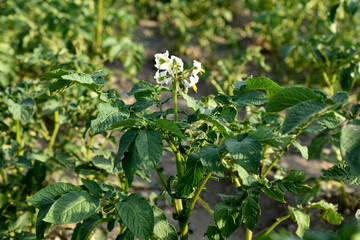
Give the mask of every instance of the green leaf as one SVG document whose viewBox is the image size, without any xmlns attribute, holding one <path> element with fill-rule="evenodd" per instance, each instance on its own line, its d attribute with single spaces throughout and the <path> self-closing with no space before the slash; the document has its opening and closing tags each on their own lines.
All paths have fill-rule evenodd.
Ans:
<svg viewBox="0 0 360 240">
<path fill-rule="evenodd" d="M 262 147 L 260 143 L 255 139 L 251 137 L 246 137 L 240 141 L 233 138 L 229 138 L 225 140 L 225 145 L 230 154 L 234 160 L 249 172 L 257 174 L 260 163 L 262 152 Z"/>
<path fill-rule="evenodd" d="M 107 130 L 109 127 L 116 123 L 129 117 L 129 115 L 130 115 L 128 110 L 122 106 L 123 103 L 119 101 L 115 101 L 117 102 L 107 103 L 100 103 L 96 106 L 99 112 L 96 118 L 97 119 L 92 120 L 91 123 L 91 130 L 93 134 L 97 134 Z"/>
<path fill-rule="evenodd" d="M 272 132 L 275 131 L 275 128 L 266 126 L 259 126 L 254 132 L 250 132 L 249 135 L 257 140 L 273 147 L 279 147 L 283 145 L 286 145 L 291 139 L 291 137 L 290 136 L 284 137 L 281 136 Z"/>
<path fill-rule="evenodd" d="M 178 235 L 176 230 L 175 227 L 168 223 L 165 213 L 160 209 L 154 206 L 155 207 L 152 207 L 154 214 L 154 234 L 159 238 L 162 240 L 176 240 L 178 239 Z"/>
<path fill-rule="evenodd" d="M 327 105 L 319 101 L 315 100 L 316 101 L 308 101 L 300 102 L 290 109 L 286 115 L 283 126 L 282 131 L 283 135 L 291 131 L 298 126 L 303 123 L 307 121 L 311 116 L 327 107 Z"/>
<path fill-rule="evenodd" d="M 294 169 L 290 170 L 289 174 L 284 178 L 282 179 L 285 181 L 298 182 L 302 182 L 306 177 L 306 173 L 302 171 L 296 170 L 292 170 Z"/>
<path fill-rule="evenodd" d="M 220 109 L 222 110 L 221 111 L 218 117 L 219 117 L 219 119 L 226 122 L 230 122 L 234 121 L 237 115 L 237 113 L 236 108 L 232 107 L 224 107 Z"/>
<path fill-rule="evenodd" d="M 137 82 L 128 94 L 130 96 L 135 94 L 136 93 L 145 91 L 149 91 L 153 92 L 155 89 L 154 85 L 148 82 L 142 81 L 138 82 Z"/>
<path fill-rule="evenodd" d="M 293 220 L 297 222 L 298 226 L 296 233 L 300 238 L 302 238 L 305 232 L 305 231 L 309 229 L 310 221 L 310 217 L 306 214 L 304 213 L 300 210 L 289 207 L 290 211 L 291 211 Z"/>
<path fill-rule="evenodd" d="M 189 196 L 200 183 L 202 179 L 205 169 L 202 164 L 199 158 L 199 154 L 190 154 L 187 160 L 187 164 L 188 168 L 185 172 L 184 175 L 179 181 L 177 185 L 177 195 L 182 198 L 185 198 Z"/>
<path fill-rule="evenodd" d="M 75 223 L 83 220 L 94 214 L 96 210 L 100 207 L 100 202 L 98 198 L 90 196 L 88 192 L 84 191 L 73 191 L 62 195 L 59 199 L 56 200 L 49 210 L 43 221 L 49 222 L 55 224 L 64 224 Z"/>
<path fill-rule="evenodd" d="M 250 78 L 246 79 L 246 90 L 250 90 L 255 89 L 265 90 L 273 92 L 283 89 L 279 85 L 272 80 L 268 78 L 264 77 L 258 77 L 256 78 Z"/>
<path fill-rule="evenodd" d="M 55 99 L 51 99 L 45 103 L 42 113 L 46 115 L 48 115 L 53 114 L 53 113 L 61 108 L 60 103 L 61 102 Z"/>
<path fill-rule="evenodd" d="M 45 204 L 41 204 L 41 206 L 37 215 L 36 224 L 36 239 L 44 239 L 44 236 L 50 228 L 51 224 L 43 221 L 43 219 L 46 215 L 51 207 L 54 201 L 52 201 L 50 202 Z"/>
<path fill-rule="evenodd" d="M 249 194 L 243 201 L 240 210 L 241 208 L 241 213 L 243 218 L 243 222 L 246 227 L 250 230 L 252 231 L 257 223 L 259 219 L 261 213 L 260 208 L 258 203 L 258 199 L 259 197 L 255 195 Z"/>
<path fill-rule="evenodd" d="M 123 134 L 120 140 L 119 145 L 118 151 L 115 157 L 115 161 L 114 164 L 116 167 L 120 163 L 121 159 L 124 154 L 128 149 L 130 145 L 134 140 L 140 130 L 137 128 L 131 128 Z"/>
<path fill-rule="evenodd" d="M 25 227 L 31 224 L 31 213 L 27 211 L 19 215 L 16 215 L 16 218 L 8 223 L 8 229 L 11 233 L 12 232 Z"/>
<path fill-rule="evenodd" d="M 61 77 L 62 79 L 67 80 L 71 80 L 77 83 L 88 84 L 93 84 L 94 82 L 90 75 L 83 73 L 79 72 L 81 73 L 74 73 L 63 75 Z"/>
<path fill-rule="evenodd" d="M 336 92 L 331 98 L 331 100 L 333 100 L 337 102 L 338 104 L 342 104 L 346 102 L 347 101 L 349 97 L 349 93 L 348 92 L 340 91 L 341 92 Z"/>
<path fill-rule="evenodd" d="M 216 175 L 222 177 L 224 176 L 224 172 L 225 168 L 222 164 L 221 159 L 223 152 L 224 154 L 224 149 L 222 148 L 218 148 L 217 146 L 213 145 L 207 145 L 201 148 L 200 147 L 199 155 L 201 164 L 209 171 L 212 172 Z"/>
<path fill-rule="evenodd" d="M 119 215 L 124 224 L 133 232 L 135 236 L 141 240 L 149 240 L 153 234 L 154 226 L 154 213 L 152 208 L 146 199 L 136 194 L 131 194 L 125 199 L 121 202 L 116 202 L 116 208 Z"/>
<path fill-rule="evenodd" d="M 268 98 L 261 92 L 254 90 L 248 90 L 250 91 L 243 92 L 233 97 L 233 98 L 232 102 L 234 106 L 239 108 L 247 106 L 258 105 L 260 105 L 266 103 L 268 100 Z"/>
<path fill-rule="evenodd" d="M 339 213 L 337 211 L 337 205 L 325 202 L 324 200 L 320 200 L 322 201 L 315 203 L 313 203 L 309 206 L 312 208 L 316 208 L 322 210 L 321 214 L 320 216 L 329 223 L 333 225 L 339 225 L 342 223 L 343 219 Z"/>
<path fill-rule="evenodd" d="M 75 83 L 70 81 L 64 80 L 57 80 L 49 85 L 50 94 L 53 95 L 57 93 L 61 93 L 65 91 L 68 88 L 74 84 Z"/>
<path fill-rule="evenodd" d="M 135 147 L 131 147 L 127 153 L 125 153 L 124 157 L 122 160 L 122 166 L 124 170 L 126 178 L 128 181 L 129 186 L 131 186 L 132 183 L 137 170 L 139 169 L 142 162 L 139 156 Z"/>
<path fill-rule="evenodd" d="M 164 130 L 168 131 L 174 134 L 180 138 L 180 139 L 184 138 L 184 136 L 178 126 L 172 120 L 164 119 L 159 119 L 156 121 L 156 125 L 160 128 Z"/>
<path fill-rule="evenodd" d="M 162 156 L 163 146 L 161 135 L 156 131 L 152 129 L 147 129 L 149 130 L 141 130 L 137 136 L 135 141 L 135 145 L 137 150 L 137 152 L 145 168 L 149 173 L 157 166 Z"/>
<path fill-rule="evenodd" d="M 56 69 L 58 70 L 55 70 L 47 72 L 44 73 L 39 75 L 40 80 L 44 80 L 59 79 L 61 78 L 61 76 L 69 74 L 72 71 L 60 69 Z"/>
<path fill-rule="evenodd" d="M 269 187 L 266 185 L 265 184 L 262 188 L 262 191 L 269 197 L 280 202 L 285 203 L 284 194 L 284 193 L 277 188 L 276 185 L 271 185 L 273 186 Z"/>
<path fill-rule="evenodd" d="M 346 183 L 358 186 L 360 186 L 360 176 L 352 172 L 349 165 L 345 162 L 340 162 L 342 163 L 339 163 L 330 168 L 330 169 L 323 171 L 322 176 L 323 177 L 327 178 L 340 180 Z"/>
<path fill-rule="evenodd" d="M 195 112 L 200 109 L 204 107 L 203 103 L 201 101 L 197 100 L 196 100 L 192 97 L 188 95 L 185 93 L 181 93 L 181 94 L 183 98 L 186 102 L 187 106 L 188 107 L 194 111 Z"/>
<path fill-rule="evenodd" d="M 121 171 L 122 169 L 120 165 L 119 162 L 116 165 L 115 162 L 114 157 L 111 151 L 101 150 L 96 151 L 96 153 L 97 155 L 92 158 L 93 165 L 104 170 L 111 174 L 115 174 Z"/>
<path fill-rule="evenodd" d="M 42 189 L 33 196 L 26 201 L 28 202 L 34 206 L 34 207 L 39 208 L 42 201 L 51 200 L 52 200 L 66 193 L 73 191 L 77 191 L 82 190 L 81 187 L 68 183 L 57 183 L 50 185 Z"/>
<path fill-rule="evenodd" d="M 266 111 L 269 112 L 278 112 L 285 109 L 293 106 L 301 102 L 306 101 L 317 100 L 320 98 L 319 97 L 314 91 L 309 88 L 305 87 L 299 87 L 295 86 L 297 87 L 290 87 L 284 88 L 278 91 L 272 96 L 271 97 L 266 107 Z"/>
<path fill-rule="evenodd" d="M 100 185 L 96 182 L 92 180 L 88 179 L 81 179 L 82 182 L 92 195 L 99 196 L 103 193 L 103 191 Z"/>
<path fill-rule="evenodd" d="M 5 102 L 7 103 L 9 107 L 9 111 L 12 115 L 14 120 L 21 120 L 21 123 L 24 125 L 28 123 L 32 117 L 35 111 L 35 103 L 33 99 L 32 98 L 28 98 L 24 100 L 19 104 L 16 103 L 10 99 L 9 99 Z"/>
<path fill-rule="evenodd" d="M 136 112 L 140 112 L 148 108 L 156 103 L 157 101 L 156 99 L 148 97 L 141 97 L 143 98 L 139 98 L 135 103 L 131 105 L 131 108 Z"/>
<path fill-rule="evenodd" d="M 211 123 L 218 128 L 219 132 L 220 131 L 224 137 L 228 137 L 230 132 L 231 132 L 230 130 L 216 119 L 215 118 L 208 115 L 202 114 L 201 114 L 197 117 L 200 119 L 205 120 Z"/>
<path fill-rule="evenodd" d="M 306 146 L 302 146 L 299 142 L 295 141 L 294 140 L 293 144 L 295 148 L 299 150 L 303 158 L 307 160 L 309 158 L 308 149 Z"/>
<path fill-rule="evenodd" d="M 356 119 L 351 121 L 346 125 L 342 128 L 341 134 L 340 147 L 342 155 L 350 167 L 352 172 L 357 175 L 360 174 L 360 119 Z"/>
<path fill-rule="evenodd" d="M 235 207 L 229 207 L 224 204 L 220 203 L 220 204 L 215 205 L 214 214 L 214 220 L 217 226 L 221 232 L 223 237 L 227 238 L 228 237 L 239 227 L 241 218 L 240 219 L 241 214 L 239 210 Z"/>
<path fill-rule="evenodd" d="M 209 240 L 224 240 L 224 239 L 221 234 L 221 232 L 217 227 L 213 226 L 208 226 L 208 228 L 205 234 L 204 233 L 204 237 L 207 236 Z"/>
<path fill-rule="evenodd" d="M 101 218 L 97 215 L 92 215 L 92 216 L 86 219 L 81 223 L 77 223 L 79 224 L 75 227 L 79 229 L 76 233 L 73 233 L 72 240 L 79 239 L 79 240 L 84 239 L 88 239 L 90 235 L 91 237 L 91 232 L 94 228 L 96 226 L 101 222 Z M 73 235 L 76 234 L 76 236 Z M 95 237 L 94 235 L 93 238 Z"/>
<path fill-rule="evenodd" d="M 320 159 L 321 157 L 322 150 L 327 142 L 328 142 L 328 135 L 326 131 L 316 136 L 312 141 L 309 147 L 309 160 L 316 159 Z"/>
<path fill-rule="evenodd" d="M 340 83 L 342 90 L 346 91 L 347 92 L 351 92 L 349 91 L 353 88 L 355 81 L 354 76 L 353 78 L 352 74 L 354 70 L 354 66 L 351 66 L 348 68 L 343 69 L 340 73 Z"/>
<path fill-rule="evenodd" d="M 315 122 L 329 129 L 333 129 L 336 128 L 342 123 L 346 120 L 346 118 L 339 114 L 335 112 L 330 112 L 325 114 Z"/>
<path fill-rule="evenodd" d="M 356 12 L 358 8 L 359 2 L 358 0 L 349 0 L 347 5 L 348 9 L 348 12 L 353 16 Z"/>
</svg>

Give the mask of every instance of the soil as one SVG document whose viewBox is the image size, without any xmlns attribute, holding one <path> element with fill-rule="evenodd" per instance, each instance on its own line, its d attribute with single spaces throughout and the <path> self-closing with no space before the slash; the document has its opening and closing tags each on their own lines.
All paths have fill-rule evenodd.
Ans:
<svg viewBox="0 0 360 240">
<path fill-rule="evenodd" d="M 168 42 L 159 34 L 157 22 L 141 20 L 136 34 L 139 40 L 144 46 L 146 53 L 146 60 L 141 71 L 137 76 L 138 79 L 150 82 L 156 84 L 153 78 L 155 73 L 154 60 L 154 54 L 158 53 L 162 53 L 166 51 Z M 286 204 L 283 204 L 269 198 L 265 195 L 260 195 L 260 201 L 261 217 L 254 231 L 254 235 L 264 231 L 275 222 L 277 217 L 278 218 L 288 214 L 288 203 L 292 206 L 296 206 L 294 195 L 286 194 Z M 284 168 L 305 171 L 308 177 L 319 177 L 321 173 L 322 169 L 327 169 L 334 164 L 318 160 L 308 161 L 304 159 L 296 152 L 290 152 L 284 156 L 282 163 Z M 206 186 L 207 191 L 202 192 L 200 197 L 206 201 L 213 210 L 217 203 L 221 202 L 219 193 L 226 194 L 234 194 L 236 190 L 233 183 L 230 182 L 229 178 L 225 178 L 218 181 L 213 180 L 209 180 Z M 190 228 L 194 233 L 188 239 L 195 240 L 202 239 L 209 225 L 214 225 L 212 217 L 198 202 L 190 219 Z M 148 183 L 136 177 L 133 186 L 147 186 L 145 191 L 142 187 L 140 193 L 147 197 L 154 191 L 159 194 L 160 182 L 155 172 L 151 178 L 152 182 Z M 164 169 L 164 175 L 166 179 L 171 175 L 176 174 L 175 160 L 172 153 L 164 152 L 160 165 Z M 310 211 L 311 219 L 310 230 L 328 230 L 337 229 L 339 226 L 332 226 L 321 219 L 318 211 Z M 325 189 L 326 194 L 322 197 L 330 202 L 339 203 L 339 209 L 344 211 L 343 216 L 354 216 L 354 213 L 350 213 L 342 204 L 340 197 L 340 189 L 334 188 L 330 191 Z M 130 91 L 132 84 L 127 80 L 118 76 L 112 80 L 112 84 L 116 84 L 127 104 L 135 100 L 125 94 Z M 198 99 L 202 96 L 206 96 L 214 92 L 214 88 L 203 78 L 199 84 L 199 92 L 195 93 L 190 90 L 188 94 Z M 174 212 L 174 208 L 162 198 L 157 201 L 159 207 L 166 213 L 169 222 L 177 228 L 177 222 L 171 217 Z M 198 59 L 209 54 L 202 52 L 196 46 L 192 46 L 186 52 L 187 56 L 178 56 L 184 59 Z M 279 225 L 275 230 L 277 231 L 283 228 L 291 231 L 295 233 L 297 226 L 290 218 Z M 242 226 L 227 239 L 243 239 L 245 234 L 245 230 Z M 250 75 L 259 76 L 255 69 L 250 67 L 247 73 Z M 122 68 L 118 64 L 111 67 Z M 305 139 L 306 144 L 309 145 L 310 141 Z M 348 191 L 353 192 L 358 189 L 351 189 Z M 180 100 L 180 105 L 185 103 Z M 132 190 L 136 191 L 136 187 Z"/>
</svg>

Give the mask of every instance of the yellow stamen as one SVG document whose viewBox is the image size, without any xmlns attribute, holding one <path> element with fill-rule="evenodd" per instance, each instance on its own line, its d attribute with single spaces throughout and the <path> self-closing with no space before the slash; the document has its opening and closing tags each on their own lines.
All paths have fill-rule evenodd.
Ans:
<svg viewBox="0 0 360 240">
<path fill-rule="evenodd" d="M 205 71 L 202 67 L 199 71 L 200 74 L 205 73 Z"/>
<path fill-rule="evenodd" d="M 196 85 L 193 85 L 192 87 L 195 92 L 197 92 L 197 89 Z"/>
</svg>

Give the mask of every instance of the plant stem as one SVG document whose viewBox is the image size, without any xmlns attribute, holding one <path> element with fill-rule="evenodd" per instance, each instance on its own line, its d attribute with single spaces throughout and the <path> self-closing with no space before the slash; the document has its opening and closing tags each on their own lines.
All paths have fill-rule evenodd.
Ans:
<svg viewBox="0 0 360 240">
<path fill-rule="evenodd" d="M 281 217 L 283 218 L 278 218 L 276 222 L 268 228 L 264 234 L 261 236 L 263 237 L 267 236 L 272 230 L 282 222 L 289 218 L 292 215 L 290 214 L 288 215 Z"/>
<path fill-rule="evenodd" d="M 253 232 L 247 228 L 246 229 L 245 236 L 245 240 L 251 240 L 252 238 Z"/>
<path fill-rule="evenodd" d="M 174 121 L 177 122 L 178 120 L 177 102 L 177 82 L 175 78 L 173 82 L 173 86 L 174 102 Z"/>
<path fill-rule="evenodd" d="M 323 72 L 323 76 L 325 81 L 329 88 L 330 93 L 331 97 L 334 93 L 334 87 L 328 76 L 326 72 Z"/>
<path fill-rule="evenodd" d="M 340 182 L 341 197 L 344 204 L 347 208 L 351 208 L 348 197 L 347 198 L 346 190 L 346 186 L 344 182 Z"/>
<path fill-rule="evenodd" d="M 7 185 L 7 179 L 5 171 L 5 169 L 2 169 L 1 172 L 2 181 L 3 185 Z"/>
<path fill-rule="evenodd" d="M 86 156 L 89 161 L 91 157 L 91 150 L 93 146 L 95 138 L 95 135 L 91 135 L 90 142 L 87 148 L 87 151 Z"/>
<path fill-rule="evenodd" d="M 15 120 L 16 122 L 16 141 L 20 144 L 18 148 L 17 147 L 17 152 L 18 156 L 22 156 L 23 154 L 23 142 L 21 137 L 20 126 L 20 120 L 19 119 Z"/>
<path fill-rule="evenodd" d="M 308 121 L 307 123 L 303 125 L 299 131 L 295 134 L 291 140 L 283 149 L 279 154 L 272 162 L 268 168 L 267 168 L 262 177 L 264 179 L 266 176 L 274 166 L 277 162 L 278 161 L 279 161 L 282 156 L 293 143 L 297 138 L 303 131 L 311 122 L 312 121 Z"/>
<path fill-rule="evenodd" d="M 169 188 L 168 187 L 167 182 L 159 168 L 157 166 L 156 171 L 157 173 L 161 182 L 165 189 L 169 194 L 171 193 Z"/>
<path fill-rule="evenodd" d="M 48 151 L 51 152 L 57 136 L 57 134 L 59 130 L 60 125 L 59 122 L 59 111 L 55 111 L 54 114 L 54 127 L 52 135 L 50 141 L 48 145 Z"/>
<path fill-rule="evenodd" d="M 209 204 L 202 199 L 203 198 L 198 197 L 198 200 L 205 209 L 206 210 L 208 211 L 210 215 L 214 216 L 214 211 L 210 208 Z"/>
<path fill-rule="evenodd" d="M 96 7 L 97 13 L 97 22 L 95 28 L 95 35 L 94 48 L 94 52 L 98 54 L 100 51 L 101 40 L 101 36 L 103 28 L 103 23 L 102 25 L 103 19 L 103 0 L 97 0 L 97 9 Z"/>
</svg>

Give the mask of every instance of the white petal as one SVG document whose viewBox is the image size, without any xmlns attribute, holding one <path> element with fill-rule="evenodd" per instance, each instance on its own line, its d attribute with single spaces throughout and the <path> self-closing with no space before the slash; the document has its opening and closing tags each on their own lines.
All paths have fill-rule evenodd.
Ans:
<svg viewBox="0 0 360 240">
<path fill-rule="evenodd" d="M 169 65 L 170 61 L 169 57 L 169 53 L 166 49 L 166 52 L 161 54 L 162 53 L 155 54 L 155 63 L 156 61 L 155 67 L 160 70 L 169 70 Z"/>
<path fill-rule="evenodd" d="M 200 72 L 201 68 L 201 63 L 195 60 L 194 59 L 193 64 L 194 69 L 192 71 L 192 75 L 196 75 Z"/>
<path fill-rule="evenodd" d="M 184 67 L 183 61 L 179 58 L 175 56 L 171 56 L 170 62 L 171 64 L 171 68 L 175 70 L 174 71 L 175 73 L 180 72 L 182 72 Z"/>
</svg>

